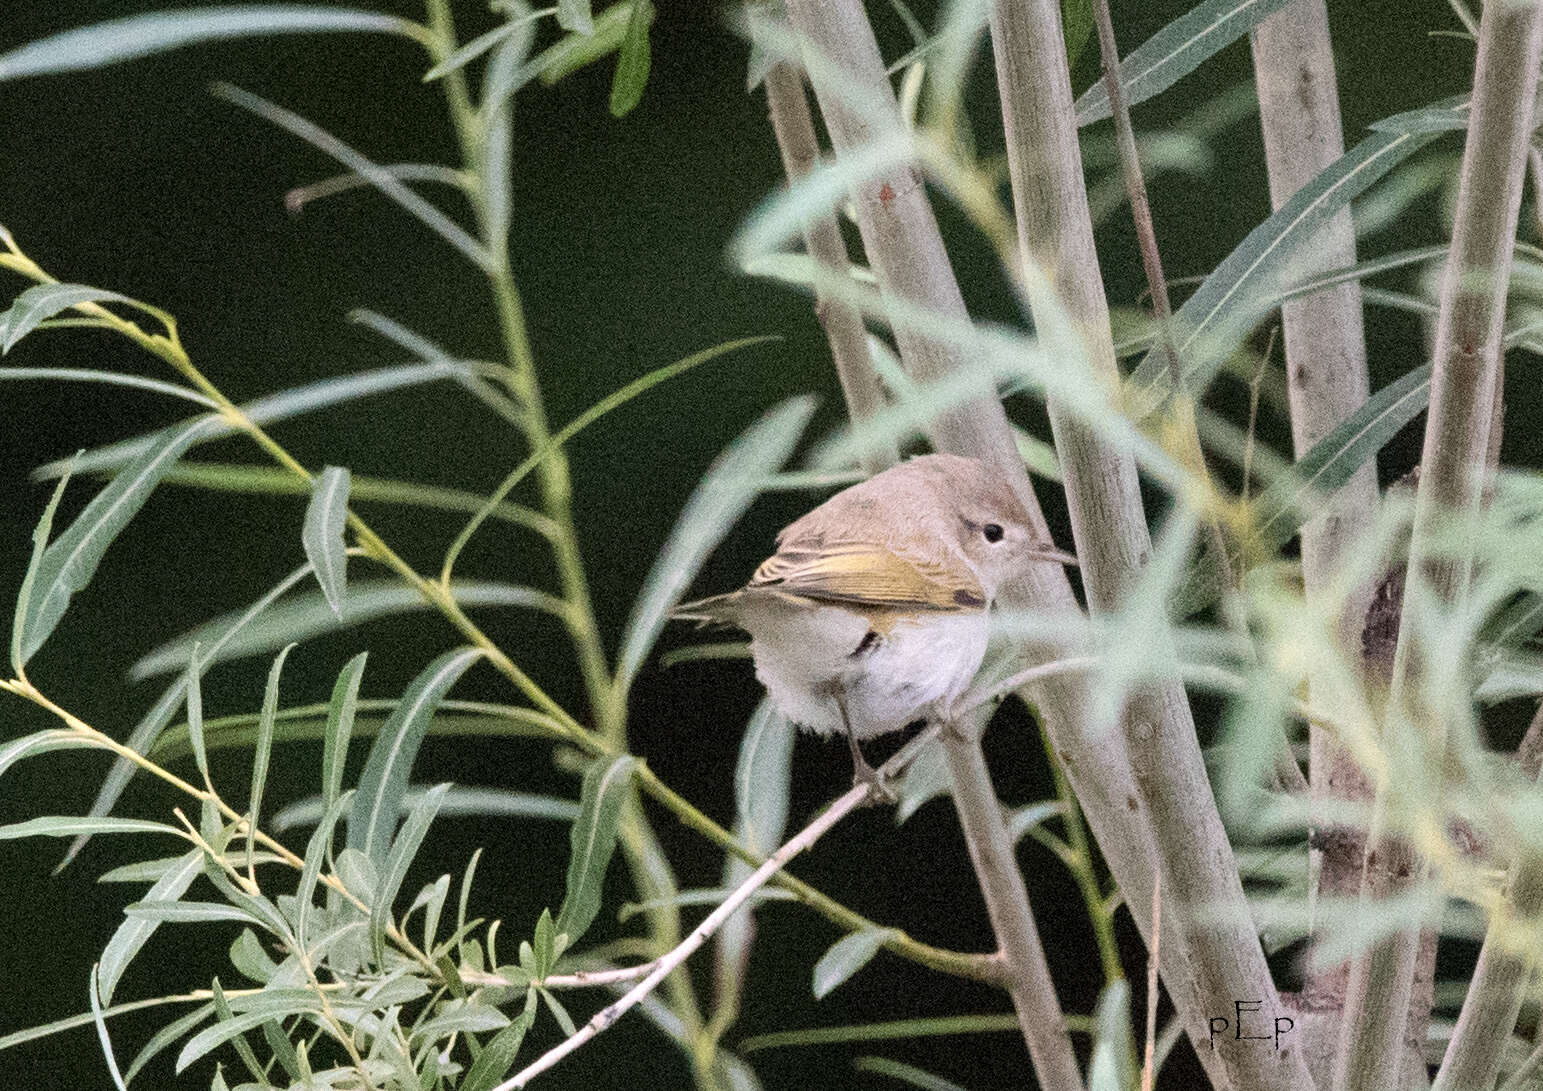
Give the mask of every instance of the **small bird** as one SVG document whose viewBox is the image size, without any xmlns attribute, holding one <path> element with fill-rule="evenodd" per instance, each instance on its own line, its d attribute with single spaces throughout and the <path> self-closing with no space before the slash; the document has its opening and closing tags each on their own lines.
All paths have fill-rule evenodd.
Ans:
<svg viewBox="0 0 1543 1091">
<path fill-rule="evenodd" d="M 785 528 L 777 537 L 777 552 L 761 564 L 743 589 L 678 606 L 675 618 L 737 627 L 748 633 L 757 676 L 785 717 L 817 735 L 845 734 L 851 746 L 855 781 L 885 792 L 858 742 L 898 730 L 928 715 L 944 716 L 978 671 L 986 652 L 989 608 L 1003 580 L 1031 558 L 1076 564 L 1072 557 L 1034 539 L 1024 505 L 1004 475 L 977 459 L 934 453 L 911 459 L 842 491 Z"/>
</svg>

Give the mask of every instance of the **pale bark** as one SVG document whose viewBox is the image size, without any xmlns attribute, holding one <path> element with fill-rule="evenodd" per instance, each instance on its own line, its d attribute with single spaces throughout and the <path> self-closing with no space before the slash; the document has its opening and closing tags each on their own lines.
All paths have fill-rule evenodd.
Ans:
<svg viewBox="0 0 1543 1091">
<path fill-rule="evenodd" d="M 1411 579 L 1425 578 L 1445 600 L 1458 604 L 1466 595 L 1471 574 L 1472 552 L 1432 557 L 1428 538 L 1437 520 L 1471 521 L 1481 504 L 1500 364 L 1502 326 L 1543 42 L 1543 5 L 1495 2 L 1485 6 L 1481 20 L 1471 112 L 1458 193 L 1451 251 L 1440 290 L 1430 407 L 1422 459 L 1409 567 Z M 1336 1065 L 1336 1088 L 1345 1091 L 1394 1085 L 1419 946 L 1419 930 L 1409 929 L 1375 946 L 1352 965 L 1346 1006 L 1360 1016 L 1346 1021 Z M 1420 652 L 1406 623 L 1398 640 L 1390 703 L 1396 714 L 1410 698 Z M 1416 740 L 1429 767 L 1439 769 L 1446 755 L 1446 728 L 1437 716 L 1424 716 Z M 1376 878 L 1376 857 L 1406 850 L 1394 831 L 1380 831 L 1368 848 L 1367 878 Z M 1429 872 L 1423 860 L 1411 859 L 1410 881 L 1421 882 Z M 1468 1005 L 1486 1001 L 1470 992 Z"/>
</svg>

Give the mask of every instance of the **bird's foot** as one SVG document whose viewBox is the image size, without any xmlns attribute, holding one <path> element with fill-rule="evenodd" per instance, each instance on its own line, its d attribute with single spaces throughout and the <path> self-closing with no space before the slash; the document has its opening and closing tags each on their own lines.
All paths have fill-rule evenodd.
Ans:
<svg viewBox="0 0 1543 1091">
<path fill-rule="evenodd" d="M 854 761 L 853 786 L 867 786 L 868 794 L 863 805 L 892 805 L 898 802 L 898 792 L 890 780 L 880 771 L 876 769 L 865 760 Z"/>
</svg>

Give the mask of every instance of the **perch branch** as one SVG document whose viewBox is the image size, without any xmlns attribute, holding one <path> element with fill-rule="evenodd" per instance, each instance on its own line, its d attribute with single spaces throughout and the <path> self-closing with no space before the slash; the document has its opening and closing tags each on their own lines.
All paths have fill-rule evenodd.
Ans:
<svg viewBox="0 0 1543 1091">
<path fill-rule="evenodd" d="M 865 782 L 855 785 L 763 863 L 671 951 L 655 961 L 646 976 L 620 998 L 597 1013 L 584 1026 L 509 1079 L 498 1085 L 493 1091 L 513 1091 L 524 1086 L 614 1024 L 625 1013 L 638 1005 L 671 973 L 715 933 L 717 929 L 755 893 L 795 857 L 815 844 L 824 834 L 854 810 L 868 802 L 875 783 Z M 879 770 L 881 779 L 898 775 L 926 743 L 939 733 L 935 727 L 915 737 Z"/>
<path fill-rule="evenodd" d="M 1438 521 L 1468 522 L 1480 511 L 1494 405 L 1507 293 L 1543 43 L 1543 4 L 1491 3 L 1482 11 L 1470 118 L 1459 183 L 1451 249 L 1440 290 L 1431 393 L 1408 566 L 1410 587 L 1422 578 L 1446 601 L 1459 604 L 1466 596 L 1471 575 L 1472 551 L 1435 557 L 1429 539 Z M 1342 1091 L 1395 1085 L 1419 942 L 1419 929 L 1412 927 L 1378 943 L 1353 963 L 1346 1005 L 1360 1017 L 1346 1021 L 1335 1067 L 1335 1087 Z M 1417 665 L 1412 624 L 1400 629 L 1394 660 L 1389 726 L 1397 726 Z M 1380 782 L 1366 860 L 1408 850 L 1380 818 L 1388 807 L 1389 785 Z M 1440 770 L 1447 751 L 1446 727 L 1438 716 L 1425 716 L 1420 737 L 1406 741 L 1422 748 L 1426 766 Z M 1363 898 L 1379 894 L 1376 870 L 1364 867 Z M 1412 860 L 1411 881 L 1418 883 L 1428 874 L 1428 861 Z M 1490 1001 L 1470 991 L 1464 1007 Z"/>
</svg>

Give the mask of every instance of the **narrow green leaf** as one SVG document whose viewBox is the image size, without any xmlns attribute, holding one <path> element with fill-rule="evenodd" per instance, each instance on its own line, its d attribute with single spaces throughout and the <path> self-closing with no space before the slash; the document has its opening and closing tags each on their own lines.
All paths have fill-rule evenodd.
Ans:
<svg viewBox="0 0 1543 1091">
<path fill-rule="evenodd" d="M 139 58 L 188 45 L 249 36 L 336 31 L 363 31 L 393 33 L 422 41 L 425 29 L 407 20 L 374 12 L 334 7 L 285 4 L 269 5 L 212 6 L 130 16 L 56 34 L 0 55 L 0 80 L 88 69 Z"/>
<path fill-rule="evenodd" d="M 247 858 L 250 871 L 255 849 L 255 833 L 260 821 L 260 807 L 265 788 L 272 747 L 275 715 L 278 707 L 279 682 L 285 660 L 295 645 L 291 644 L 281 651 L 270 667 L 254 750 L 247 827 Z"/>
<path fill-rule="evenodd" d="M 1283 545 L 1317 507 L 1311 498 L 1332 495 L 1428 405 L 1432 367 L 1428 364 L 1415 369 L 1379 390 L 1296 462 L 1292 473 L 1272 484 L 1259 498 L 1259 514 L 1255 524 L 1257 535 L 1273 546 Z"/>
<path fill-rule="evenodd" d="M 470 364 L 450 360 L 437 360 L 370 370 L 311 382 L 256 399 L 239 407 L 251 421 L 265 425 L 363 398 L 447 379 L 462 380 L 475 374 Z M 162 429 L 87 451 L 75 460 L 77 471 L 91 473 L 123 465 L 163 442 L 168 430 Z M 233 434 L 233 426 L 218 418 L 196 442 L 209 441 Z M 35 473 L 40 478 L 51 479 L 60 475 L 72 460 L 61 460 L 41 466 Z"/>
<path fill-rule="evenodd" d="M 1284 7 L 1289 0 L 1206 0 L 1166 25 L 1120 62 L 1119 73 L 1127 105 L 1133 106 L 1164 91 L 1222 49 L 1244 36 L 1276 11 Z M 1075 107 L 1079 127 L 1111 116 L 1107 87 L 1101 79 L 1077 100 Z"/>
<path fill-rule="evenodd" d="M 314 909 L 313 902 L 322 867 L 331 851 L 335 828 L 352 793 L 344 793 L 333 798 L 319 821 L 308 842 L 296 895 L 294 922 L 297 941 L 302 949 L 308 948 L 309 920 Z"/>
<path fill-rule="evenodd" d="M 179 1074 L 195 1061 L 226 1042 L 234 1042 L 238 1052 L 256 1077 L 261 1078 L 262 1069 L 241 1036 L 279 1014 L 265 1007 L 236 1014 L 231 1011 L 216 978 L 215 984 L 215 1009 L 220 1018 L 218 1022 L 190 1038 L 178 1055 L 174 1069 Z M 287 1000 L 286 1014 L 296 1014 L 317 1010 L 315 994 L 300 990 L 295 990 L 303 994 Z"/>
<path fill-rule="evenodd" d="M 529 66 L 537 72 L 542 83 L 548 87 L 582 67 L 595 62 L 618 50 L 629 28 L 634 9 L 633 0 L 619 0 L 594 19 L 594 32 L 588 35 L 571 33 L 533 58 Z"/>
<path fill-rule="evenodd" d="M 402 700 L 373 744 L 354 797 L 348 825 L 348 843 L 379 865 L 384 862 L 401 798 L 405 792 L 412 763 L 439 701 L 470 666 L 484 654 L 480 649 L 465 648 L 445 653 L 428 666 L 408 687 Z"/>
<path fill-rule="evenodd" d="M 154 919 L 130 915 L 118 928 L 104 949 L 99 963 L 97 981 L 102 1003 L 108 1004 L 124 971 L 154 932 L 159 922 Z M 146 901 L 173 903 L 183 895 L 203 868 L 202 850 L 196 849 L 177 859 L 176 865 L 159 878 L 146 894 Z"/>
<path fill-rule="evenodd" d="M 213 399 L 182 385 L 130 374 L 81 368 L 13 367 L 0 368 L 0 381 L 36 381 L 93 383 L 145 390 L 192 402 L 208 409 L 218 408 Z M 57 322 L 44 322 L 42 328 L 54 327 Z M 76 321 L 85 322 L 89 320 L 81 319 Z"/>
<path fill-rule="evenodd" d="M 167 1024 L 155 1033 L 136 1056 L 126 1072 L 126 1080 L 131 1083 L 139 1072 L 152 1060 L 172 1044 L 215 1014 L 214 1004 L 204 1003 L 192 1011 Z"/>
<path fill-rule="evenodd" d="M 89 503 L 71 526 L 44 550 L 38 562 L 25 613 L 17 619 L 23 634 L 19 643 L 19 657 L 23 664 L 42 646 L 62 618 L 72 595 L 88 585 L 109 545 L 137 513 L 168 468 L 218 419 L 204 416 L 167 432 L 159 442 L 129 464 Z"/>
<path fill-rule="evenodd" d="M 305 554 L 311 563 L 324 596 L 335 614 L 340 618 L 346 578 L 346 548 L 344 537 L 350 490 L 350 474 L 347 468 L 328 466 L 316 477 L 303 524 L 302 541 Z"/>
<path fill-rule="evenodd" d="M 322 803 L 323 809 L 330 809 L 339 795 L 358 704 L 358 697 L 368 653 L 362 651 L 345 665 L 335 684 L 327 714 L 321 770 Z"/>
<path fill-rule="evenodd" d="M 237 921 L 243 923 L 263 923 L 246 910 L 218 902 L 154 901 L 148 899 L 127 905 L 125 912 L 130 919 L 151 922 L 195 923 L 221 921 Z"/>
<path fill-rule="evenodd" d="M 45 730 L 0 744 L 0 775 L 4 774 L 10 766 L 23 759 L 54 750 L 74 748 L 103 748 L 101 744 L 89 737 L 65 728 Z"/>
<path fill-rule="evenodd" d="M 1139 1087 L 1139 1074 L 1131 1025 L 1129 984 L 1121 978 L 1108 984 L 1101 993 L 1095 1010 L 1094 1037 L 1094 1054 L 1090 1069 L 1090 1091 L 1123 1091 Z"/>
<path fill-rule="evenodd" d="M 72 837 L 84 834 L 165 833 L 181 837 L 182 831 L 167 824 L 146 820 L 108 817 L 45 816 L 0 827 L 0 840 L 11 840 L 37 836 L 60 837 Z"/>
<path fill-rule="evenodd" d="M 594 33 L 594 22 L 590 0 L 557 0 L 557 22 L 563 30 L 589 36 Z"/>
<path fill-rule="evenodd" d="M 577 818 L 579 807 L 574 801 L 546 795 L 498 789 L 471 788 L 455 786 L 446 795 L 440 808 L 441 817 L 531 818 L 571 822 Z M 317 822 L 325 812 L 325 803 L 321 797 L 310 797 L 287 805 L 272 818 L 274 830 L 280 831 Z M 406 815 L 421 799 L 425 790 L 413 788 L 402 797 L 399 814 Z"/>
<path fill-rule="evenodd" d="M 651 63 L 651 57 L 648 33 L 653 14 L 652 4 L 647 0 L 634 0 L 625 37 L 621 44 L 611 90 L 609 107 L 612 116 L 620 118 L 632 111 L 640 101 L 647 81 Z"/>
<path fill-rule="evenodd" d="M 194 757 L 196 766 L 205 782 L 210 782 L 205 738 L 201 686 L 202 664 L 199 657 L 200 645 L 194 641 L 185 678 L 187 725 L 188 738 Z"/>
<path fill-rule="evenodd" d="M 847 935 L 832 945 L 818 961 L 813 970 L 812 991 L 816 999 L 822 999 L 864 967 L 895 933 L 892 929 L 868 928 Z"/>
<path fill-rule="evenodd" d="M 949 793 L 951 781 L 940 745 L 934 742 L 925 746 L 912 761 L 905 771 L 899 786 L 899 798 L 896 809 L 896 824 L 904 823 L 924 804 Z"/>
<path fill-rule="evenodd" d="M 1364 260 L 1352 266 L 1327 271 L 1293 285 L 1282 294 L 1281 302 L 1302 297 L 1344 283 L 1366 279 L 1384 272 L 1445 259 L 1450 249 L 1446 243 L 1406 250 Z"/>
<path fill-rule="evenodd" d="M 597 760 L 591 764 L 584 777 L 578 818 L 573 825 L 564 901 L 557 919 L 557 931 L 567 936 L 570 945 L 577 943 L 593 922 L 600 909 L 602 886 L 615 845 L 622 807 L 631 792 L 632 774 L 638 760 L 629 754 L 608 760 Z"/>
<path fill-rule="evenodd" d="M 98 1037 L 100 1047 L 115 1087 L 120 1091 L 127 1091 L 127 1086 L 120 1071 L 114 1054 L 102 1009 L 102 1001 L 99 994 L 99 967 L 93 964 L 89 984 L 90 1006 Z"/>
<path fill-rule="evenodd" d="M 735 775 L 736 819 L 734 829 L 736 838 L 754 851 L 768 856 L 781 842 L 787 820 L 791 782 L 791 762 L 795 729 L 767 698 L 763 700 L 752 715 L 741 743 Z M 718 1005 L 733 1007 L 741 995 L 755 930 L 752 910 L 748 906 L 722 923 L 715 939 L 717 954 L 715 962 Z M 739 886 L 751 874 L 752 867 L 735 855 L 726 856 L 721 885 L 729 891 Z"/>
<path fill-rule="evenodd" d="M 426 791 L 409 813 L 393 842 L 383 870 L 380 884 L 371 903 L 370 920 L 372 941 L 378 952 L 382 949 L 385 929 L 390 922 L 393 905 L 412 862 L 451 785 L 441 784 Z"/>
<path fill-rule="evenodd" d="M 1276 303 L 1292 279 L 1295 253 L 1345 204 L 1431 139 L 1429 135 L 1374 134 L 1362 141 L 1297 191 L 1284 205 L 1251 232 L 1207 278 L 1174 317 L 1185 386 L 1192 395 L 1204 390 L 1226 359 Z M 1156 348 L 1148 352 L 1134 371 L 1127 387 L 1131 413 L 1139 417 L 1149 414 L 1164 399 L 1170 383 L 1164 351 Z"/>
<path fill-rule="evenodd" d="M 1459 95 L 1444 99 L 1430 105 L 1401 113 L 1374 122 L 1368 127 L 1374 131 L 1401 134 L 1424 133 L 1440 133 L 1468 128 L 1471 104 L 1469 95 Z"/>
<path fill-rule="evenodd" d="M 139 754 L 148 753 L 185 697 L 187 681 L 185 672 L 165 690 L 130 735 L 126 745 Z M 251 621 L 295 584 L 309 575 L 310 567 L 306 565 L 289 574 L 265 595 L 218 632 L 210 632 L 209 654 L 200 660 L 206 664 Z M 139 766 L 125 757 L 119 757 L 107 774 L 89 813 L 93 817 L 108 814 Z M 72 843 L 60 867 L 64 867 L 76 856 L 88 838 L 81 836 Z"/>
<path fill-rule="evenodd" d="M 340 617 L 319 590 L 302 592 L 265 611 L 256 623 L 243 625 L 241 633 L 203 655 L 204 664 L 274 653 L 283 646 L 399 614 L 434 609 L 418 590 L 392 581 L 354 581 L 345 589 Z M 451 583 L 451 595 L 463 608 L 508 607 L 539 610 L 563 618 L 566 610 L 554 596 L 528 587 L 494 581 L 462 580 Z M 131 677 L 138 680 L 179 670 L 195 640 L 210 644 L 212 636 L 225 630 L 238 615 L 232 613 L 216 618 L 149 652 L 131 667 Z"/>
<path fill-rule="evenodd" d="M 489 1091 L 504 1078 L 513 1064 L 527 1032 L 533 1024 L 538 1011 L 536 989 L 527 990 L 526 1002 L 521 1014 L 487 1043 L 471 1066 L 460 1086 L 460 1091 Z"/>
<path fill-rule="evenodd" d="M 44 321 L 72 307 L 86 303 L 117 302 L 138 306 L 137 302 L 116 292 L 73 284 L 45 283 L 28 288 L 19 295 L 9 309 L 0 315 L 0 355 L 7 354 L 13 346 Z M 3 78 L 4 57 L 0 57 L 0 78 Z"/>
<path fill-rule="evenodd" d="M 540 989 L 538 993 L 547 1006 L 565 1037 L 570 1037 L 577 1032 L 577 1028 L 571 1016 L 553 992 L 546 989 Z"/>
<path fill-rule="evenodd" d="M 788 796 L 791 780 L 791 759 L 795 729 L 767 698 L 763 700 L 752 716 L 741 743 L 735 776 L 737 828 L 740 837 L 755 853 L 770 854 L 780 844 L 786 825 L 789 803 Z"/>
<path fill-rule="evenodd" d="M 168 873 L 176 868 L 183 858 L 179 856 L 170 856 L 133 862 L 110 870 L 98 876 L 96 882 L 101 883 L 155 883 Z"/>
<path fill-rule="evenodd" d="M 1010 836 L 1015 843 L 1037 826 L 1051 818 L 1065 813 L 1064 805 L 1058 800 L 1046 800 L 1014 810 L 1008 818 L 1007 822 Z"/>
<path fill-rule="evenodd" d="M 854 1063 L 855 1071 L 868 1072 L 887 1077 L 923 1091 L 966 1091 L 961 1085 L 911 1065 L 889 1058 L 866 1056 L 857 1059 Z"/>
<path fill-rule="evenodd" d="M 579 433 L 607 414 L 651 389 L 696 367 L 739 350 L 776 339 L 770 335 L 723 342 L 653 370 L 599 400 L 554 434 L 545 446 L 533 452 L 509 473 L 468 522 L 446 552 L 442 573 L 447 579 L 459 554 L 478 529 L 506 499 L 515 486 Z"/>
<path fill-rule="evenodd" d="M 1019 1031 L 1016 1015 L 1008 1013 L 927 1017 L 866 1024 L 812 1028 L 757 1035 L 743 1040 L 739 1048 L 743 1054 L 769 1048 L 832 1044 L 848 1042 L 890 1040 L 975 1033 Z"/>
<path fill-rule="evenodd" d="M 252 928 L 243 928 L 229 949 L 229 957 L 233 966 L 250 980 L 265 986 L 272 982 L 279 970 L 278 964 L 270 957 Z"/>
<path fill-rule="evenodd" d="M 447 902 L 451 876 L 447 873 L 442 875 L 432 883 L 427 885 L 415 901 L 414 906 L 421 904 L 424 908 L 423 921 L 423 949 L 430 952 L 435 947 L 438 929 L 445 902 Z"/>
<path fill-rule="evenodd" d="M 46 547 L 52 532 L 53 520 L 71 475 L 71 470 L 67 468 L 55 488 L 33 532 L 33 548 L 28 566 L 18 592 L 16 608 L 13 618 L 11 648 L 11 661 L 14 674 L 20 678 L 24 668 L 25 620 L 28 615 L 30 601 Z"/>
<path fill-rule="evenodd" d="M 203 462 L 193 463 L 183 462 L 174 467 L 163 479 L 162 484 L 222 492 L 284 496 L 309 494 L 309 486 L 287 470 L 276 466 Z M 351 479 L 350 500 L 362 503 L 370 502 L 462 514 L 473 514 L 483 505 L 483 496 L 469 491 L 437 487 L 423 482 L 355 476 Z M 550 520 L 544 515 L 520 504 L 504 503 L 492 511 L 491 518 L 544 535 L 551 533 Z"/>
<path fill-rule="evenodd" d="M 500 1030 L 510 1025 L 511 1020 L 498 1009 L 479 1004 L 464 1004 L 452 1008 L 428 1020 L 411 1032 L 411 1040 L 419 1042 L 433 1042 L 442 1037 L 452 1034 L 482 1033 Z"/>
<path fill-rule="evenodd" d="M 788 459 L 815 407 L 810 397 L 794 397 L 767 412 L 723 451 L 701 480 L 657 558 L 636 601 L 622 641 L 616 674 L 618 692 L 625 693 L 660 633 L 671 609 L 677 604 L 706 557 L 755 498 L 761 480 L 778 469 Z"/>
<path fill-rule="evenodd" d="M 733 886 L 725 885 L 709 888 L 690 888 L 679 890 L 669 896 L 622 903 L 618 908 L 616 916 L 619 923 L 623 923 L 637 916 L 660 908 L 701 906 L 714 907 L 720 904 L 736 890 L 739 884 Z M 797 899 L 792 892 L 775 887 L 765 887 L 751 895 L 746 904 L 751 909 L 767 901 L 792 901 Z M 741 919 L 742 914 L 736 914 L 731 920 Z M 739 953 L 738 949 L 730 947 L 731 953 Z"/>
</svg>

